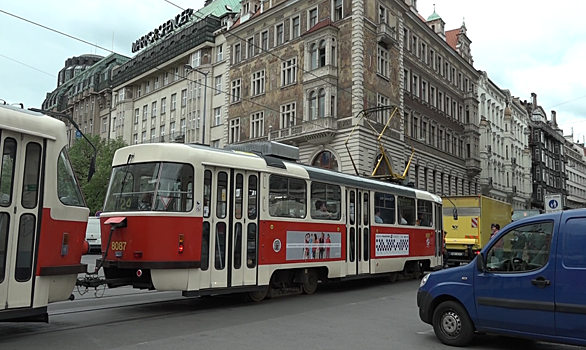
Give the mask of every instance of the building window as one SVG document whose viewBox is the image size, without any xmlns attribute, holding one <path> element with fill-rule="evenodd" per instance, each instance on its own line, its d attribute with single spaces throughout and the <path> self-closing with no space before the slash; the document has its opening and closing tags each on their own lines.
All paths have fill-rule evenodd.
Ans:
<svg viewBox="0 0 586 350">
<path fill-rule="evenodd" d="M 413 74 L 412 80 L 413 84 L 412 93 L 414 96 L 419 97 L 418 80 L 418 76 L 414 75 Z"/>
<path fill-rule="evenodd" d="M 317 7 L 314 8 L 309 10 L 308 13 L 308 30 L 315 26 L 317 24 L 318 18 L 318 11 Z"/>
<path fill-rule="evenodd" d="M 192 60 L 191 65 L 193 68 L 198 67 L 201 65 L 201 50 L 198 50 L 192 54 Z"/>
<path fill-rule="evenodd" d="M 178 80 L 180 76 L 179 73 L 179 67 L 176 67 L 174 71 L 174 75 L 173 77 L 174 79 L 172 80 L 176 81 Z"/>
<path fill-rule="evenodd" d="M 252 37 L 247 40 L 247 58 L 251 58 L 254 56 L 255 52 L 254 47 L 255 49 L 254 38 L 255 37 Z"/>
<path fill-rule="evenodd" d="M 157 111 L 157 102 L 155 101 L 156 102 L 152 102 L 152 113 L 151 117 L 156 117 Z"/>
<path fill-rule="evenodd" d="M 177 101 L 176 102 L 177 96 L 177 94 L 172 94 L 171 99 L 171 105 L 170 110 L 173 111 L 176 109 L 176 105 Z"/>
<path fill-rule="evenodd" d="M 156 129 L 154 128 L 151 129 L 151 133 L 150 138 L 152 143 L 153 142 L 155 141 L 156 133 Z"/>
<path fill-rule="evenodd" d="M 165 125 L 161 125 L 163 126 L 160 126 L 160 133 L 159 133 L 161 141 L 164 142 L 165 140 L 164 141 L 165 133 Z"/>
<path fill-rule="evenodd" d="M 297 71 L 297 58 L 293 58 L 286 61 L 282 62 L 282 69 L 281 80 L 282 86 L 284 86 L 296 83 Z"/>
<path fill-rule="evenodd" d="M 145 85 L 145 93 L 149 93 L 150 91 L 150 81 L 147 81 Z M 122 97 L 121 100 L 123 97 L 122 95 Z"/>
<path fill-rule="evenodd" d="M 296 125 L 296 104 L 297 103 L 293 102 L 292 103 L 281 105 L 281 129 L 285 129 L 292 126 Z"/>
<path fill-rule="evenodd" d="M 250 137 L 251 139 L 258 138 L 264 136 L 264 112 L 256 112 L 258 113 L 253 113 L 251 116 Z"/>
<path fill-rule="evenodd" d="M 380 123 L 386 123 L 389 118 L 390 114 L 390 109 L 383 109 L 385 110 L 380 110 L 378 111 L 376 116 L 377 120 L 376 121 Z M 389 106 L 389 99 L 383 95 L 377 94 L 377 106 L 380 107 L 385 106 Z"/>
<path fill-rule="evenodd" d="M 159 88 L 159 77 L 155 77 L 154 80 L 154 88 L 155 90 Z"/>
<path fill-rule="evenodd" d="M 343 1 L 341 0 L 335 0 L 333 1 L 334 5 L 333 7 L 334 9 L 334 13 L 333 20 L 336 21 L 341 20 L 343 17 Z"/>
<path fill-rule="evenodd" d="M 165 114 L 166 112 L 166 98 L 162 98 L 161 101 L 161 114 Z"/>
<path fill-rule="evenodd" d="M 219 108 L 214 108 L 214 126 L 218 126 L 221 125 L 221 107 L 217 107 Z"/>
<path fill-rule="evenodd" d="M 297 16 L 291 19 L 291 38 L 294 39 L 299 37 L 300 35 L 300 18 L 301 17 Z"/>
<path fill-rule="evenodd" d="M 378 74 L 386 78 L 390 77 L 389 76 L 389 54 L 387 50 L 380 44 L 377 47 L 377 54 L 378 58 L 377 63 L 377 74 Z"/>
<path fill-rule="evenodd" d="M 144 106 L 143 107 L 143 121 L 146 121 L 148 118 L 148 106 L 146 105 Z"/>
<path fill-rule="evenodd" d="M 141 135 L 141 142 L 144 143 L 145 143 L 146 139 L 146 131 L 143 131 Z"/>
<path fill-rule="evenodd" d="M 282 23 L 275 26 L 275 47 L 284 43 L 284 26 Z"/>
<path fill-rule="evenodd" d="M 252 88 L 251 95 L 254 96 L 262 94 L 265 92 L 265 72 L 266 71 L 262 70 L 252 74 Z"/>
<path fill-rule="evenodd" d="M 185 89 L 181 91 L 181 106 L 184 107 L 186 106 L 187 96 L 187 89 Z"/>
<path fill-rule="evenodd" d="M 261 33 L 261 46 L 263 51 L 268 51 L 268 31 L 265 31 Z"/>
<path fill-rule="evenodd" d="M 241 45 L 239 44 L 235 44 L 234 47 L 234 57 L 233 59 L 234 63 L 239 63 L 241 60 Z"/>
<path fill-rule="evenodd" d="M 309 52 L 310 53 L 309 58 L 310 62 L 309 63 L 310 70 L 316 69 L 317 67 L 317 46 L 315 43 L 310 45 Z"/>
<path fill-rule="evenodd" d="M 137 87 L 137 98 L 140 97 L 141 97 L 141 85 L 140 83 Z"/>
<path fill-rule="evenodd" d="M 134 122 L 136 125 L 139 121 L 140 112 L 138 108 L 136 109 L 135 110 L 135 117 Z"/>
<path fill-rule="evenodd" d="M 421 83 L 421 100 L 426 102 L 428 101 L 427 96 L 427 83 L 423 81 Z"/>
<path fill-rule="evenodd" d="M 223 60 L 223 46 L 221 43 L 220 45 L 216 47 L 216 61 L 219 62 Z"/>
<path fill-rule="evenodd" d="M 310 120 L 314 120 L 317 119 L 317 95 L 315 91 L 311 91 L 308 98 L 309 106 L 309 114 Z"/>
<path fill-rule="evenodd" d="M 230 143 L 235 143 L 240 141 L 240 118 L 235 118 L 231 120 L 230 121 Z"/>
<path fill-rule="evenodd" d="M 329 169 L 334 171 L 338 171 L 338 162 L 335 156 L 332 152 L 328 151 L 322 151 L 316 156 L 312 162 L 312 165 L 315 166 L 326 169 Z"/>
<path fill-rule="evenodd" d="M 326 65 L 326 42 L 325 40 L 321 40 L 319 46 L 319 52 L 318 50 L 319 58 L 319 67 L 322 67 Z"/>
<path fill-rule="evenodd" d="M 324 89 L 320 89 L 318 93 L 317 101 L 318 107 L 318 113 L 317 117 L 320 118 L 326 117 L 325 116 L 325 91 Z"/>
<path fill-rule="evenodd" d="M 134 134 L 133 137 L 133 144 L 138 144 L 138 134 Z"/>
<path fill-rule="evenodd" d="M 221 93 L 222 91 L 222 75 L 215 77 L 215 93 L 216 95 Z"/>
<path fill-rule="evenodd" d="M 241 79 L 237 79 L 231 82 L 231 92 L 232 100 L 231 98 L 232 103 L 239 102 L 241 98 Z"/>
<path fill-rule="evenodd" d="M 167 72 L 165 72 L 164 77 L 164 85 L 167 85 L 169 81 L 169 73 Z"/>
</svg>

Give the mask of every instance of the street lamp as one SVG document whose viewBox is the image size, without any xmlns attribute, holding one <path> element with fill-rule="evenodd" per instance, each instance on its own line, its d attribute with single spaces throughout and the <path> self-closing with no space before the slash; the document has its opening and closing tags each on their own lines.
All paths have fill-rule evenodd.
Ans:
<svg viewBox="0 0 586 350">
<path fill-rule="evenodd" d="M 205 72 L 198 69 L 192 67 L 191 65 L 186 64 L 183 66 L 187 69 L 195 71 L 203 75 L 204 75 L 204 87 L 203 91 L 204 91 L 203 113 L 203 118 L 202 129 L 203 127 L 202 136 L 202 141 L 201 143 L 205 145 L 205 141 L 206 121 L 206 105 L 207 95 L 206 91 L 207 85 L 207 77 L 209 73 L 209 71 Z"/>
</svg>

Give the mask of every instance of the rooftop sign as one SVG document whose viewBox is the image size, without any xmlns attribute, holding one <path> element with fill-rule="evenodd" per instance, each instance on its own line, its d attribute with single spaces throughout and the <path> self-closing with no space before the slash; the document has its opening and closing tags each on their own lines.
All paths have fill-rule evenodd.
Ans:
<svg viewBox="0 0 586 350">
<path fill-rule="evenodd" d="M 173 18 L 160 25 L 160 26 L 147 34 L 143 36 L 132 44 L 132 52 L 134 53 L 144 48 L 153 43 L 157 40 L 166 36 L 182 26 L 188 22 L 193 14 L 194 10 L 192 9 L 186 9 L 181 13 L 177 15 Z"/>
</svg>

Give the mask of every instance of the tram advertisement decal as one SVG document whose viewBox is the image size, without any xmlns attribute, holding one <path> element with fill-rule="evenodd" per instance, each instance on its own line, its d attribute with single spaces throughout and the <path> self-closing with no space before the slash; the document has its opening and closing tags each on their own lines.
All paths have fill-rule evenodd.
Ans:
<svg viewBox="0 0 586 350">
<path fill-rule="evenodd" d="M 376 242 L 375 247 L 375 256 L 379 257 L 386 256 L 398 256 L 409 255 L 409 234 L 376 234 L 375 238 Z"/>
<path fill-rule="evenodd" d="M 293 231 L 287 231 L 286 256 L 286 260 L 301 260 L 324 259 L 337 259 L 341 258 L 341 232 L 321 232 Z"/>
</svg>

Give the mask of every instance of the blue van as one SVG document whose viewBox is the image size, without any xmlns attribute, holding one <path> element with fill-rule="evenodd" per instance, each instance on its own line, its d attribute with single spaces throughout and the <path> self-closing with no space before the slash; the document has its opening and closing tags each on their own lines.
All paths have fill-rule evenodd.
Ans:
<svg viewBox="0 0 586 350">
<path fill-rule="evenodd" d="M 429 274 L 422 279 L 417 297 L 420 318 L 424 322 L 432 325 L 436 335 L 445 345 L 464 346 L 471 342 L 475 332 L 499 334 L 562 343 L 586 346 L 586 208 L 534 216 L 511 223 L 494 236 L 475 259 L 470 264 Z"/>
</svg>

